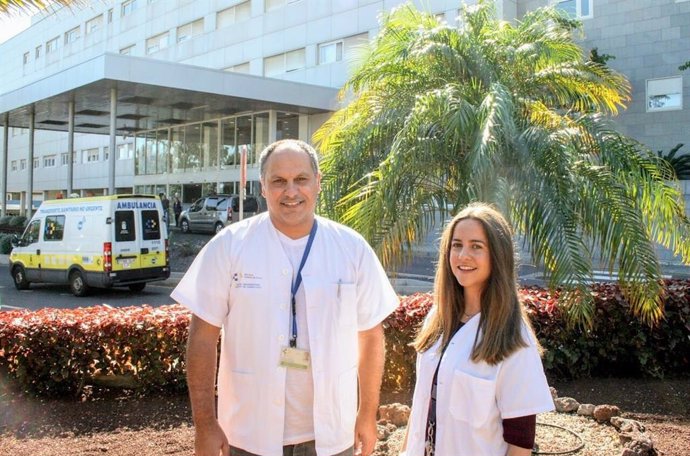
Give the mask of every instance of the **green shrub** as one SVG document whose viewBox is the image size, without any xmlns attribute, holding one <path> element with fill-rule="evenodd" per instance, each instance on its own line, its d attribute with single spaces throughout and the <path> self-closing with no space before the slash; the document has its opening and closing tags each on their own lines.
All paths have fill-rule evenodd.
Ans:
<svg viewBox="0 0 690 456">
<path fill-rule="evenodd" d="M 4 233 L 0 233 L 0 254 L 7 254 L 11 253 L 12 247 L 11 242 L 14 235 L 12 234 Z"/>
<path fill-rule="evenodd" d="M 27 220 L 26 216 L 20 215 L 16 215 L 18 216 L 12 216 L 7 224 L 12 227 L 23 227 L 27 224 Z"/>
<path fill-rule="evenodd" d="M 13 216 L 7 215 L 0 217 L 0 226 L 9 225 L 9 222 Z"/>
</svg>

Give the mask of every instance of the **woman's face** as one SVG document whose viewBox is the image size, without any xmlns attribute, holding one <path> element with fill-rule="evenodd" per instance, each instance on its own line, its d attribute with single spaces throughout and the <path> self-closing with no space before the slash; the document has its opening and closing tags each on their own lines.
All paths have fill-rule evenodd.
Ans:
<svg viewBox="0 0 690 456">
<path fill-rule="evenodd" d="M 450 267 L 459 284 L 465 289 L 465 293 L 470 292 L 481 292 L 488 282 L 491 272 L 491 263 L 488 239 L 481 223 L 473 219 L 465 219 L 458 222 L 455 226 L 451 240 L 449 259 Z"/>
</svg>

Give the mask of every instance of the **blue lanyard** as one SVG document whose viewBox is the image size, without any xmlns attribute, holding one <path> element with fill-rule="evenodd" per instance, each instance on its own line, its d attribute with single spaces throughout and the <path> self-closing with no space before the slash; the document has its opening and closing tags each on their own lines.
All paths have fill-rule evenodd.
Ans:
<svg viewBox="0 0 690 456">
<path fill-rule="evenodd" d="M 315 218 L 310 232 L 306 247 L 301 260 L 295 280 L 291 288 L 291 301 L 292 323 L 292 330 L 290 340 L 290 347 L 296 347 L 297 337 L 296 308 L 296 294 L 301 284 L 302 280 L 301 272 L 306 262 L 317 230 L 317 222 Z"/>
</svg>

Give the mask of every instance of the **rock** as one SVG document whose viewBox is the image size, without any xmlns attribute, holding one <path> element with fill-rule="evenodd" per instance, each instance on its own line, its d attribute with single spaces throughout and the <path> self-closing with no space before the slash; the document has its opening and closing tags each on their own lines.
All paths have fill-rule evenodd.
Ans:
<svg viewBox="0 0 690 456">
<path fill-rule="evenodd" d="M 643 432 L 646 430 L 643 424 L 635 420 L 628 419 L 615 416 L 610 419 L 610 423 L 617 429 L 622 432 Z"/>
<path fill-rule="evenodd" d="M 396 426 L 405 426 L 409 418 L 410 413 L 410 409 L 408 406 L 398 403 L 392 403 L 394 404 L 383 405 L 379 407 L 379 415 L 381 420 L 385 420 L 390 423 Z"/>
<path fill-rule="evenodd" d="M 579 415 L 586 416 L 593 416 L 594 408 L 595 410 L 595 405 L 591 404 L 580 404 L 580 405 L 577 410 L 577 414 Z"/>
<path fill-rule="evenodd" d="M 558 393 L 556 389 L 553 387 L 549 387 L 550 392 L 553 400 L 555 401 L 558 397 Z"/>
<path fill-rule="evenodd" d="M 647 433 L 628 433 L 621 433 L 621 441 L 624 437 L 624 434 L 626 434 L 626 437 L 631 439 L 623 443 L 625 448 L 621 451 L 621 456 L 656 456 L 657 452 L 654 448 L 651 438 Z"/>
<path fill-rule="evenodd" d="M 378 424 L 377 427 L 377 436 L 378 440 L 385 440 L 389 437 L 391 433 L 387 426 L 385 426 Z"/>
<path fill-rule="evenodd" d="M 605 404 L 596 406 L 593 413 L 594 418 L 600 423 L 608 422 L 613 416 L 617 416 L 620 414 L 620 410 L 618 406 Z"/>
<path fill-rule="evenodd" d="M 555 407 L 557 411 L 562 413 L 573 412 L 578 410 L 580 404 L 573 398 L 567 397 L 559 397 L 554 400 Z"/>
</svg>

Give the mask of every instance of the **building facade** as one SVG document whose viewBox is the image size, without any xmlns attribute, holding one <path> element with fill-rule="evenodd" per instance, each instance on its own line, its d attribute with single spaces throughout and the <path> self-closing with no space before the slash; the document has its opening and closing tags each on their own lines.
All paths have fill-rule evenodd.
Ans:
<svg viewBox="0 0 690 456">
<path fill-rule="evenodd" d="M 33 17 L 31 27 L 0 46 L 3 69 L 0 78 L 0 136 L 7 145 L 3 179 L 4 200 L 12 201 L 17 209 L 28 207 L 28 199 L 36 201 L 73 193 L 98 195 L 111 192 L 178 193 L 186 205 L 207 192 L 240 192 L 240 156 L 245 152 L 248 164 L 246 192 L 259 195 L 257 153 L 267 144 L 282 137 L 307 140 L 337 106 L 337 93 L 356 61 L 358 48 L 377 35 L 379 17 L 403 1 L 376 0 L 102 0 L 86 8 L 62 9 Z M 528 11 L 551 2 L 583 21 L 582 47 L 616 57 L 606 63 L 628 77 L 632 86 L 632 102 L 616 120 L 619 130 L 647 145 L 651 150 L 666 150 L 686 140 L 685 127 L 690 121 L 685 105 L 687 77 L 677 68 L 690 58 L 687 45 L 690 34 L 690 0 L 494 0 L 499 14 L 505 20 L 517 20 Z M 454 23 L 462 2 L 458 0 L 426 0 L 414 2 L 449 23 Z"/>
</svg>

